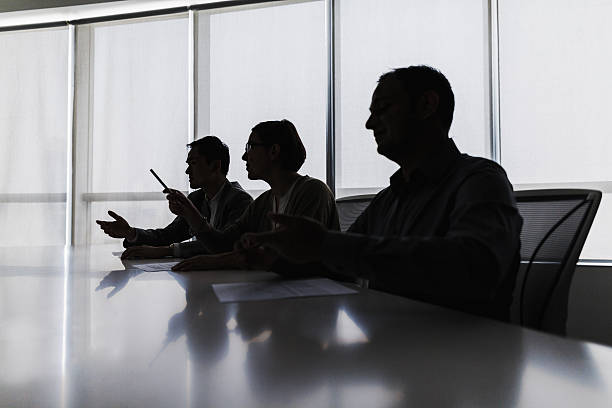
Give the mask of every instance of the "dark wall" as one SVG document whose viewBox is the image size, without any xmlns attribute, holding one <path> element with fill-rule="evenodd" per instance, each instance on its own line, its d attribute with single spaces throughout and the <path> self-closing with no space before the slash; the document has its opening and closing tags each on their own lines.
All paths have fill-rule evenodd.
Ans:
<svg viewBox="0 0 612 408">
<path fill-rule="evenodd" d="M 575 273 L 570 291 L 570 295 L 568 312 L 567 333 L 570 337 L 588 340 L 609 345 L 612 345 L 612 267 L 596 266 L 578 266 Z"/>
</svg>

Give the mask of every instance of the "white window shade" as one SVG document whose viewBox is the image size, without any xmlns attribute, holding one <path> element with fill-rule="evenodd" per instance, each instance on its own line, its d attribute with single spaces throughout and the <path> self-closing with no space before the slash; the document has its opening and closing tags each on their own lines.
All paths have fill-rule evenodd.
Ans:
<svg viewBox="0 0 612 408">
<path fill-rule="evenodd" d="M 0 143 L 3 147 L 0 152 L 0 222 L 2 229 L 0 236 L 0 246 L 64 245 L 66 220 L 67 115 L 68 99 L 68 28 L 59 28 L 0 33 L 0 53 L 3 62 L 0 66 Z"/>
<path fill-rule="evenodd" d="M 453 123 L 450 133 L 461 151 L 478 156 L 489 156 L 489 96 L 487 12 L 487 1 L 446 1 L 387 0 L 383 2 L 371 0 L 338 0 L 337 4 L 336 39 L 337 67 L 336 102 L 336 184 L 338 196 L 378 190 L 388 184 L 388 179 L 398 166 L 376 153 L 376 145 L 371 132 L 365 128 L 372 93 L 381 74 L 395 68 L 413 65 L 430 65 L 440 70 L 449 80 L 455 94 L 456 105 Z"/>
<path fill-rule="evenodd" d="M 593 0 L 584 0 L 579 2 L 544 0 L 519 0 L 500 3 L 499 12 L 500 44 L 500 104 L 502 164 L 507 170 L 510 180 L 519 188 L 541 188 L 576 187 L 601 189 L 605 194 L 581 256 L 584 259 L 611 259 L 608 227 L 612 221 L 611 193 L 612 169 L 612 140 L 609 136 L 612 84 L 610 73 L 612 58 L 610 22 L 612 18 L 612 3 Z"/>
<path fill-rule="evenodd" d="M 590 0 L 577 2 L 545 0 L 500 2 L 500 87 L 502 161 L 513 183 L 612 181 L 612 140 L 609 136 L 612 86 L 610 79 L 612 56 L 610 22 L 612 18 L 612 3 Z"/>
<path fill-rule="evenodd" d="M 264 182 L 248 180 L 242 156 L 251 128 L 261 121 L 287 119 L 294 123 L 307 150 L 307 159 L 300 172 L 324 180 L 326 165 L 325 147 L 326 143 L 326 67 L 325 8 L 322 1 L 232 11 L 215 14 L 200 11 L 198 30 L 198 93 L 197 138 L 214 133 L 230 147 L 231 160 L 229 178 L 240 182 L 243 187 L 250 190 L 264 190 L 269 187 Z"/>
<path fill-rule="evenodd" d="M 187 17 L 158 20 L 98 25 L 93 27 L 93 88 L 92 92 L 93 112 L 92 182 L 91 192 L 132 192 L 161 191 L 161 187 L 148 171 L 153 167 L 167 185 L 180 189 L 186 189 L 185 167 L 186 147 L 188 140 L 187 52 L 188 24 Z"/>
<path fill-rule="evenodd" d="M 83 98 L 77 98 L 79 116 L 76 121 L 87 122 L 88 126 L 77 126 L 77 148 L 81 181 L 76 182 L 80 204 L 76 223 L 87 226 L 87 231 L 76 236 L 90 243 L 118 242 L 102 233 L 95 223 L 95 219 L 109 219 L 106 210 L 113 210 L 126 218 L 132 226 L 147 228 L 163 227 L 174 218 L 164 201 L 150 201 L 150 192 L 159 192 L 157 200 L 163 200 L 162 187 L 148 170 L 152 167 L 169 187 L 187 191 L 187 181 L 185 173 L 186 145 L 190 140 L 188 130 L 188 18 L 182 14 L 177 16 L 95 24 L 79 28 L 79 34 L 89 35 L 89 41 L 78 42 L 80 52 L 78 62 L 81 66 L 77 76 L 77 87 L 89 87 Z M 87 174 L 87 180 L 82 180 L 82 174 Z"/>
</svg>

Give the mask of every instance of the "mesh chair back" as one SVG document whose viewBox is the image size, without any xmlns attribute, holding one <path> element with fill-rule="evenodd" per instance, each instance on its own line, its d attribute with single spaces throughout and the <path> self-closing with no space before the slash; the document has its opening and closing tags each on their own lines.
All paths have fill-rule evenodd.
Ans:
<svg viewBox="0 0 612 408">
<path fill-rule="evenodd" d="M 570 285 L 578 259 L 598 208 L 601 198 L 601 192 L 593 190 L 575 189 L 561 190 L 533 190 L 519 191 L 515 193 L 518 209 L 523 219 L 523 226 L 521 234 L 521 261 L 515 293 L 512 313 L 514 321 L 526 326 L 559 334 L 565 334 L 565 329 Z"/>
<path fill-rule="evenodd" d="M 338 212 L 341 232 L 345 232 L 353 223 L 365 209 L 376 195 L 370 194 L 368 195 L 360 195 L 344 197 L 336 200 L 336 204 Z"/>
</svg>

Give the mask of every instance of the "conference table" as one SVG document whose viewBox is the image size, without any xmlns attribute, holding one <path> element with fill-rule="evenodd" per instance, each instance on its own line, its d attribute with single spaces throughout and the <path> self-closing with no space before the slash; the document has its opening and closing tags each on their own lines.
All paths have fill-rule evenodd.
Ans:
<svg viewBox="0 0 612 408">
<path fill-rule="evenodd" d="M 112 253 L 120 249 L 116 244 L 81 247 L 1 248 L 0 258 L 0 407 L 519 407 L 612 407 L 612 347 L 564 338 L 343 283 L 356 292 L 349 294 L 221 303 L 212 285 L 237 282 L 283 282 L 280 276 L 262 271 L 144 272 L 136 267 L 144 261 L 123 261 Z"/>
</svg>

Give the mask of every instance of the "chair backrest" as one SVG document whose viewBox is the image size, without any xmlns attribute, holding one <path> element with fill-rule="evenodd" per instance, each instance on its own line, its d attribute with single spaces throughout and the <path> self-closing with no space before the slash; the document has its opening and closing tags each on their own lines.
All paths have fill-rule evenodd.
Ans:
<svg viewBox="0 0 612 408">
<path fill-rule="evenodd" d="M 578 259 L 598 208 L 602 195 L 600 191 L 581 189 L 551 189 L 547 190 L 527 190 L 514 192 L 519 212 L 524 220 L 521 235 L 521 266 L 519 270 L 512 310 L 512 320 L 526 326 L 559 334 L 565 334 L 570 285 Z"/>
<path fill-rule="evenodd" d="M 359 195 L 344 197 L 336 200 L 336 204 L 339 216 L 340 226 L 341 231 L 344 232 L 348 229 L 364 210 L 375 196 L 374 194 L 369 194 L 367 195 Z"/>
</svg>

